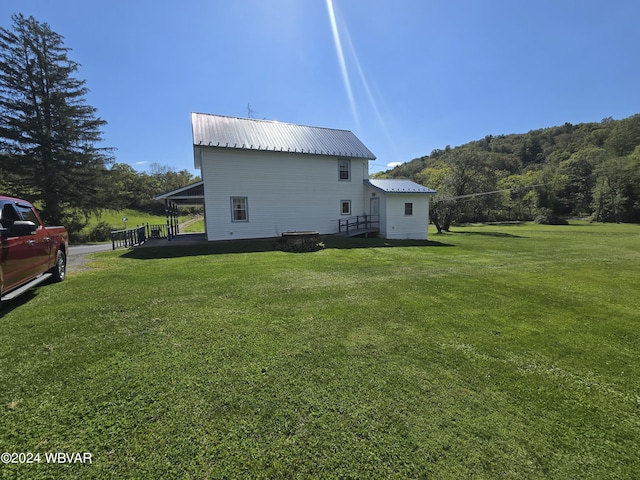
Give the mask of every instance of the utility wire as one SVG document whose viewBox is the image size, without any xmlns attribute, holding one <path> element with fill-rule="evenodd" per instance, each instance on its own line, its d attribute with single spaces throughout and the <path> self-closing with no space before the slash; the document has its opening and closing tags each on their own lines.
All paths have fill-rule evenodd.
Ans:
<svg viewBox="0 0 640 480">
<path fill-rule="evenodd" d="M 525 190 L 541 186 L 549 185 L 555 183 L 555 179 L 554 181 L 550 182 L 543 183 L 525 186 L 521 186 L 498 190 L 468 194 L 456 196 L 444 197 L 435 199 L 431 202 L 434 203 L 444 201 L 460 200 L 473 198 L 481 196 L 497 194 L 498 193 L 511 192 L 519 190 Z"/>
<path fill-rule="evenodd" d="M 517 191 L 518 190 L 525 190 L 537 187 L 544 186 L 556 183 L 558 179 L 554 179 L 553 181 L 543 183 L 524 186 L 510 187 L 512 188 L 484 192 L 480 192 L 456 196 L 445 197 L 434 199 L 431 203 L 435 203 L 443 201 L 462 200 L 473 198 L 480 196 L 490 195 L 500 193 Z M 606 172 L 600 172 L 581 177 L 568 177 L 568 181 L 584 180 L 605 175 L 618 175 L 622 172 L 631 171 L 631 169 L 623 169 L 623 170 L 614 172 L 610 171 Z"/>
</svg>

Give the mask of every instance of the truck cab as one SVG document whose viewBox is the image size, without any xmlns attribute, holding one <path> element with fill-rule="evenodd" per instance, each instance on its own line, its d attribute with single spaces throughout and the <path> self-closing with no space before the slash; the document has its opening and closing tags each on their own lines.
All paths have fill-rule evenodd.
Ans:
<svg viewBox="0 0 640 480">
<path fill-rule="evenodd" d="M 68 241 L 68 236 L 64 227 L 46 227 L 31 204 L 25 201 L 8 197 L 0 197 L 0 292 L 3 299 L 12 298 L 52 276 L 57 281 L 64 279 Z"/>
</svg>

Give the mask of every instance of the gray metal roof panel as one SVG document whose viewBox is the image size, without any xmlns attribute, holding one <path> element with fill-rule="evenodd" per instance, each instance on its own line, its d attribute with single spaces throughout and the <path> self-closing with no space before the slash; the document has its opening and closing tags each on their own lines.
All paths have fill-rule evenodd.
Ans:
<svg viewBox="0 0 640 480">
<path fill-rule="evenodd" d="M 376 188 L 387 193 L 408 193 L 431 194 L 436 194 L 436 191 L 409 180 L 397 179 L 368 179 L 367 182 Z"/>
<path fill-rule="evenodd" d="M 271 121 L 251 119 L 196 113 L 192 113 L 193 142 L 195 146 L 207 146 L 219 148 L 245 149 L 267 151 L 277 151 L 336 156 L 355 158 L 364 158 L 372 160 L 376 157 L 351 131 L 298 125 Z"/>
<path fill-rule="evenodd" d="M 185 196 L 204 196 L 204 188 L 203 190 L 204 181 L 201 180 L 188 185 L 187 185 L 171 191 L 160 194 L 154 197 L 154 200 L 163 200 L 171 197 L 180 195 Z"/>
</svg>

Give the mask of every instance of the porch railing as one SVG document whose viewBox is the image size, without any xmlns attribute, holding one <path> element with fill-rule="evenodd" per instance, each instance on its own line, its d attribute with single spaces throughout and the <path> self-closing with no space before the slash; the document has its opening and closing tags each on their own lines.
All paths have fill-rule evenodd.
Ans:
<svg viewBox="0 0 640 480">
<path fill-rule="evenodd" d="M 146 241 L 146 231 L 145 226 L 137 226 L 137 227 L 128 229 L 111 231 L 112 250 L 121 247 L 131 247 L 142 244 Z"/>
<path fill-rule="evenodd" d="M 148 223 L 134 228 L 111 231 L 112 250 L 122 247 L 126 248 L 143 244 L 147 239 L 162 238 L 167 238 L 167 224 L 148 224 Z"/>
<path fill-rule="evenodd" d="M 346 233 L 344 234 L 352 233 L 356 231 L 364 230 L 379 229 L 379 215 L 364 215 L 360 216 L 349 217 L 338 220 L 338 227 L 339 233 Z"/>
<path fill-rule="evenodd" d="M 167 224 L 146 224 L 145 226 L 146 230 L 146 234 L 147 238 L 167 238 Z"/>
</svg>

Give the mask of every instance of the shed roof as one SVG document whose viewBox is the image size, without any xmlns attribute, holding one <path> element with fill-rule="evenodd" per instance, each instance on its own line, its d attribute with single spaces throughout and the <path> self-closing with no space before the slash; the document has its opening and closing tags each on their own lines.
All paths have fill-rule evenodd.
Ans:
<svg viewBox="0 0 640 480">
<path fill-rule="evenodd" d="M 162 201 L 167 200 L 181 206 L 198 206 L 204 204 L 204 181 L 199 181 L 183 187 L 167 192 L 158 195 L 154 197 L 154 200 Z"/>
<path fill-rule="evenodd" d="M 364 181 L 367 182 L 374 187 L 386 193 L 401 193 L 424 194 L 436 194 L 436 191 L 409 180 L 397 179 L 369 179 Z"/>
<path fill-rule="evenodd" d="M 351 131 L 317 127 L 312 127 L 273 121 L 250 119 L 208 114 L 191 113 L 194 146 L 205 146 L 219 148 L 244 149 L 264 151 L 274 151 L 336 156 L 352 158 L 362 158 L 374 160 L 375 156 Z"/>
</svg>

